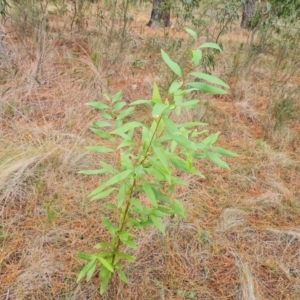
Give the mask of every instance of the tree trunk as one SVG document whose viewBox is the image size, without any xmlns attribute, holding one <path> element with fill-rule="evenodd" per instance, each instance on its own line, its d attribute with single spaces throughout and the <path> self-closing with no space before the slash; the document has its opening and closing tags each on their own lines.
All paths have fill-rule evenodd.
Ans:
<svg viewBox="0 0 300 300">
<path fill-rule="evenodd" d="M 241 23 L 241 27 L 243 28 L 247 28 L 251 27 L 252 20 L 256 13 L 256 0 L 246 0 L 246 1 L 243 7 L 243 11 Z"/>
<path fill-rule="evenodd" d="M 159 26 L 169 27 L 171 23 L 170 22 L 170 5 L 167 0 L 153 0 L 153 7 L 152 9 L 150 21 L 146 24 L 148 27 L 152 27 Z"/>
</svg>

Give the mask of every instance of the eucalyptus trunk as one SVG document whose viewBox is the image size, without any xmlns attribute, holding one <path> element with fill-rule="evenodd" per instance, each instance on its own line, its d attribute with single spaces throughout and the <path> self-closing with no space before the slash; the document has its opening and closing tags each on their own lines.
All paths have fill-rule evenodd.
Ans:
<svg viewBox="0 0 300 300">
<path fill-rule="evenodd" d="M 160 26 L 169 27 L 171 23 L 170 20 L 170 5 L 168 1 L 169 0 L 153 0 L 153 6 L 151 14 L 151 18 L 147 24 L 147 26 L 151 27 Z"/>
</svg>

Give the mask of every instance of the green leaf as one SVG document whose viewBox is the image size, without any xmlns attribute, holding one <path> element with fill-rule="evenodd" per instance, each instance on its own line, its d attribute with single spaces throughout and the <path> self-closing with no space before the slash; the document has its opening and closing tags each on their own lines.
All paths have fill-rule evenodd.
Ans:
<svg viewBox="0 0 300 300">
<path fill-rule="evenodd" d="M 169 88 L 168 92 L 170 95 L 175 94 L 173 93 L 180 89 L 183 83 L 182 81 L 174 81 Z"/>
<path fill-rule="evenodd" d="M 102 161 L 100 163 L 104 170 L 106 170 L 107 173 L 115 174 L 119 172 L 110 165 Z"/>
<path fill-rule="evenodd" d="M 114 191 L 117 189 L 115 188 L 111 188 L 107 190 L 99 193 L 99 194 L 94 195 L 91 199 L 91 201 L 98 200 L 102 199 L 108 196 Z"/>
<path fill-rule="evenodd" d="M 113 267 L 105 258 L 99 257 L 98 258 L 99 260 L 106 268 L 107 269 L 111 272 L 113 273 L 114 272 L 114 268 Z"/>
<path fill-rule="evenodd" d="M 220 132 L 215 132 L 217 133 L 214 133 L 205 138 L 201 143 L 202 144 L 207 145 L 205 146 L 210 146 L 216 142 L 219 136 Z"/>
<path fill-rule="evenodd" d="M 133 102 L 129 104 L 129 105 L 133 106 L 143 104 L 147 104 L 151 106 L 151 102 L 152 103 L 154 102 L 151 100 L 137 100 Z"/>
<path fill-rule="evenodd" d="M 153 222 L 154 225 L 161 231 L 164 236 L 165 234 L 165 229 L 163 225 L 156 216 L 151 215 L 150 217 Z"/>
<path fill-rule="evenodd" d="M 162 102 L 161 95 L 160 97 L 158 86 L 157 87 L 156 83 L 153 84 L 153 88 L 152 101 L 155 103 L 160 103 Z"/>
<path fill-rule="evenodd" d="M 109 120 L 112 120 L 114 118 L 111 116 L 112 115 L 107 112 L 103 110 L 99 112 L 101 113 L 100 114 L 105 118 Z"/>
<path fill-rule="evenodd" d="M 123 242 L 127 241 L 129 238 L 129 232 L 127 231 L 120 231 L 122 232 L 118 232 L 118 234 L 120 238 Z"/>
<path fill-rule="evenodd" d="M 117 199 L 117 204 L 119 208 L 121 207 L 125 199 L 126 195 L 126 188 L 128 186 L 124 183 L 123 183 L 120 188 L 119 191 Z"/>
<path fill-rule="evenodd" d="M 168 169 L 168 163 L 166 157 L 166 152 L 164 148 L 157 143 L 153 142 L 155 143 L 152 143 L 152 147 L 155 153 L 165 168 L 166 169 Z"/>
<path fill-rule="evenodd" d="M 117 93 L 113 96 L 112 101 L 114 103 L 121 99 L 122 97 L 122 92 L 119 92 Z"/>
<path fill-rule="evenodd" d="M 236 157 L 238 157 L 238 154 L 235 153 L 224 149 L 222 148 L 216 147 L 212 147 L 212 150 L 216 153 L 223 156 Z"/>
<path fill-rule="evenodd" d="M 225 169 L 230 170 L 230 168 L 227 164 L 227 163 L 220 159 L 218 155 L 214 153 L 208 152 L 207 151 L 206 155 L 212 162 L 218 166 L 219 166 Z"/>
<path fill-rule="evenodd" d="M 105 104 L 100 102 L 90 102 L 88 103 L 87 104 L 87 105 L 93 108 L 101 110 L 109 108 L 110 107 Z"/>
<path fill-rule="evenodd" d="M 128 284 L 128 280 L 125 274 L 122 270 L 118 269 L 117 272 L 119 277 L 124 283 Z"/>
<path fill-rule="evenodd" d="M 107 147 L 101 146 L 87 146 L 89 147 L 84 147 L 88 150 L 101 153 L 115 152 L 116 151 L 112 149 Z"/>
<path fill-rule="evenodd" d="M 87 273 L 86 278 L 87 283 L 88 282 L 88 280 L 89 282 L 92 277 L 95 271 L 96 267 L 97 263 L 96 265 L 96 260 L 95 260 L 93 265 Z"/>
<path fill-rule="evenodd" d="M 187 138 L 183 136 L 182 136 L 177 127 L 173 121 L 167 118 L 163 118 L 164 121 L 166 125 L 166 129 L 168 133 L 172 138 L 175 141 L 184 148 L 186 149 L 190 149 L 191 150 L 196 151 L 197 149 L 196 145 Z"/>
<path fill-rule="evenodd" d="M 142 183 L 143 181 L 142 186 L 144 191 L 149 199 L 151 203 L 154 207 L 157 207 L 157 201 L 154 193 L 152 189 L 151 184 L 149 184 L 146 180 L 142 178 Z"/>
<path fill-rule="evenodd" d="M 94 121 L 91 126 L 94 127 L 101 127 L 99 128 L 104 127 L 111 127 L 111 124 L 109 122 L 105 121 Z"/>
<path fill-rule="evenodd" d="M 79 252 L 77 255 L 78 258 L 91 261 L 92 259 L 93 261 L 94 257 L 93 255 L 82 252 Z"/>
<path fill-rule="evenodd" d="M 126 102 L 119 102 L 115 104 L 113 108 L 113 111 L 116 112 L 123 108 L 125 105 L 126 107 Z"/>
<path fill-rule="evenodd" d="M 112 246 L 110 243 L 102 242 L 97 244 L 93 247 L 96 249 L 107 248 L 111 248 Z"/>
<path fill-rule="evenodd" d="M 123 133 L 127 132 L 132 129 L 137 127 L 141 127 L 145 126 L 145 125 L 139 122 L 134 121 L 132 122 L 126 123 L 126 124 L 111 132 L 111 134 L 115 134 L 119 135 Z"/>
<path fill-rule="evenodd" d="M 139 165 L 135 170 L 136 171 L 134 171 L 137 177 L 138 178 L 144 175 L 145 173 L 143 165 Z"/>
<path fill-rule="evenodd" d="M 197 50 L 193 50 L 191 51 L 192 61 L 195 67 L 199 67 L 202 57 L 202 51 L 198 49 Z"/>
<path fill-rule="evenodd" d="M 165 109 L 169 107 L 169 105 L 167 104 L 162 103 L 158 103 L 153 107 L 152 114 L 153 118 L 157 118 L 163 113 Z"/>
<path fill-rule="evenodd" d="M 175 213 L 180 216 L 183 217 L 184 217 L 184 210 L 182 205 L 179 201 L 175 199 L 175 203 L 172 203 L 171 206 Z"/>
<path fill-rule="evenodd" d="M 140 210 L 143 210 L 144 208 L 139 199 L 133 198 L 131 200 L 130 198 L 130 203 Z"/>
<path fill-rule="evenodd" d="M 178 170 L 179 170 L 187 172 L 188 171 L 187 162 L 179 157 L 175 155 L 173 155 L 169 157 L 170 160 L 174 167 Z"/>
<path fill-rule="evenodd" d="M 96 260 L 95 259 L 91 261 L 80 271 L 80 272 L 77 279 L 77 283 L 82 279 L 93 266 L 94 265 Z"/>
<path fill-rule="evenodd" d="M 97 170 L 81 170 L 77 173 L 79 174 L 92 175 L 97 175 L 106 173 L 106 170 L 104 169 L 99 169 Z"/>
<path fill-rule="evenodd" d="M 98 129 L 92 128 L 90 128 L 90 130 L 102 138 L 109 141 L 113 141 L 116 139 L 108 133 L 104 131 Z"/>
<path fill-rule="evenodd" d="M 214 76 L 200 72 L 193 72 L 189 74 L 191 75 L 198 78 L 203 79 L 211 83 L 216 84 L 223 86 L 227 88 L 229 88 L 229 87 L 225 82 L 218 78 Z"/>
<path fill-rule="evenodd" d="M 189 101 L 183 102 L 179 104 L 176 105 L 183 108 L 193 108 L 197 107 L 197 106 L 199 102 L 199 100 L 191 100 Z"/>
<path fill-rule="evenodd" d="M 92 197 L 97 194 L 101 192 L 107 187 L 111 185 L 115 184 L 127 178 L 133 171 L 134 170 L 126 170 L 122 172 L 117 174 L 111 178 L 109 180 L 98 187 L 89 194 L 88 197 Z"/>
<path fill-rule="evenodd" d="M 116 256 L 123 259 L 127 260 L 131 262 L 134 262 L 135 261 L 135 257 L 127 254 L 125 253 L 117 252 Z"/>
<path fill-rule="evenodd" d="M 197 33 L 191 29 L 187 27 L 184 27 L 184 30 L 195 39 L 196 42 L 198 38 L 197 36 Z"/>
<path fill-rule="evenodd" d="M 107 217 L 102 217 L 102 219 L 103 223 L 111 235 L 111 236 L 115 236 L 115 233 L 116 229 Z"/>
<path fill-rule="evenodd" d="M 124 241 L 122 240 L 123 243 L 129 247 L 133 249 L 136 249 L 137 247 L 132 237 L 128 237 L 128 239 Z"/>
<path fill-rule="evenodd" d="M 187 85 L 191 86 L 204 93 L 206 93 L 218 95 L 227 94 L 227 92 L 222 89 L 203 83 L 199 82 L 189 82 L 191 83 L 187 83 Z"/>
<path fill-rule="evenodd" d="M 107 275 L 107 276 L 101 279 L 100 294 L 101 295 L 103 295 L 107 288 L 110 281 L 111 275 L 111 273 L 110 273 L 108 274 Z"/>
<path fill-rule="evenodd" d="M 215 43 L 210 42 L 206 42 L 208 43 L 205 43 L 199 46 L 199 48 L 210 48 L 218 50 L 221 52 L 223 52 L 223 51 L 219 45 Z"/>
<path fill-rule="evenodd" d="M 183 77 L 182 72 L 178 64 L 171 60 L 167 53 L 163 50 L 161 48 L 161 54 L 163 58 L 163 59 L 165 62 L 174 73 L 181 78 Z"/>
<path fill-rule="evenodd" d="M 121 113 L 118 115 L 117 120 L 121 120 L 128 116 L 129 115 L 134 111 L 134 107 L 131 107 L 125 110 Z"/>
<path fill-rule="evenodd" d="M 113 204 L 109 203 L 106 203 L 105 206 L 106 209 L 113 210 L 119 210 L 117 206 Z"/>
<path fill-rule="evenodd" d="M 125 147 L 132 147 L 136 144 L 131 140 L 126 140 L 122 142 L 117 148 L 118 149 Z"/>
</svg>

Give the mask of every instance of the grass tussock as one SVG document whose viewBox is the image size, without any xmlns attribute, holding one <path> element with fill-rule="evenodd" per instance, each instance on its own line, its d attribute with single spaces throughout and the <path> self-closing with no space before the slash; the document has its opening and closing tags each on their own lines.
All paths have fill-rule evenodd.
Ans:
<svg viewBox="0 0 300 300">
<path fill-rule="evenodd" d="M 106 177 L 93 178 L 77 174 L 78 170 L 98 167 L 100 156 L 87 153 L 83 146 L 102 144 L 88 129 L 92 121 L 99 119 L 97 113 L 86 106 L 86 102 L 103 100 L 103 92 L 113 93 L 122 90 L 127 102 L 151 97 L 153 81 L 163 90 L 173 78 L 162 63 L 159 51 L 163 47 L 173 59 L 185 66 L 184 55 L 191 44 L 180 25 L 181 19 L 170 29 L 149 29 L 144 26 L 150 15 L 150 4 L 143 4 L 137 9 L 130 6 L 126 23 L 120 6 L 104 11 L 104 3 L 92 4 L 83 11 L 82 24 L 74 14 L 74 8 L 28 6 L 26 11 L 19 2 L 12 10 L 13 14 L 0 28 L 6 35 L 0 42 L 0 299 L 107 299 L 200 299 L 246 299 L 300 299 L 300 200 L 299 103 L 295 100 L 299 87 L 298 49 L 288 48 L 275 37 L 273 43 L 258 35 L 252 48 L 246 47 L 249 34 L 233 22 L 232 29 L 223 31 L 219 38 L 224 48 L 224 54 L 214 56 L 214 68 L 208 58 L 205 68 L 232 85 L 228 95 L 217 97 L 199 95 L 203 100 L 199 108 L 182 116 L 186 120 L 207 122 L 209 131 L 221 131 L 219 146 L 235 151 L 240 157 L 226 159 L 232 171 L 222 170 L 207 162 L 199 161 L 197 168 L 206 175 L 206 180 L 184 175 L 188 185 L 175 191 L 186 210 L 185 220 L 165 219 L 166 237 L 150 226 L 145 232 L 136 231 L 137 247 L 132 253 L 137 261 L 124 267 L 129 280 L 128 286 L 114 278 L 108 292 L 101 298 L 98 292 L 98 279 L 94 278 L 89 282 L 76 283 L 76 276 L 84 263 L 75 256 L 78 251 L 93 252 L 92 246 L 109 238 L 100 216 L 107 213 L 104 204 L 112 199 L 99 202 L 89 202 L 85 196 Z M 204 41 L 215 38 L 219 35 L 218 26 L 209 26 L 213 21 L 209 13 L 198 27 Z M 151 118 L 150 111 L 142 107 L 131 117 L 146 122 Z M 118 157 L 104 155 L 101 159 L 115 163 Z"/>
</svg>

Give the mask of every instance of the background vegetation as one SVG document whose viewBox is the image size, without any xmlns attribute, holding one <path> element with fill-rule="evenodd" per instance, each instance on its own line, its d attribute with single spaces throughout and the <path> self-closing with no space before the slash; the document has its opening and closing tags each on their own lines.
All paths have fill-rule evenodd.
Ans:
<svg viewBox="0 0 300 300">
<path fill-rule="evenodd" d="M 300 209 L 299 205 L 300 183 L 299 121 L 300 55 L 299 5 L 297 1 L 270 1 L 271 6 L 265 2 L 263 13 L 255 14 L 256 20 L 250 27 L 240 28 L 243 5 L 242 1 L 206 0 L 188 6 L 189 2 L 171 2 L 171 27 L 151 29 L 145 26 L 150 18 L 152 4 L 132 1 L 94 1 L 72 0 L 40 1 L 26 0 L 0 1 L 1 24 L 0 34 L 0 299 L 251 299 L 300 299 Z M 114 94 L 122 89 L 124 100 L 129 104 L 138 99 L 150 99 L 152 95 L 152 83 L 156 81 L 163 97 L 175 77 L 162 62 L 160 52 L 162 48 L 184 68 L 188 65 L 187 51 L 192 48 L 194 42 L 183 29 L 184 25 L 193 28 L 199 35 L 198 45 L 204 42 L 218 42 L 223 48 L 223 55 L 211 50 L 205 50 L 200 70 L 218 77 L 230 85 L 229 94 L 218 96 L 196 94 L 201 101 L 198 107 L 182 114 L 179 121 L 207 122 L 209 132 L 222 131 L 217 146 L 239 153 L 239 158 L 227 158 L 231 171 L 221 169 L 202 159 L 194 167 L 207 175 L 205 179 L 178 173 L 178 177 L 188 184 L 174 191 L 186 211 L 185 219 L 169 217 L 162 219 L 167 234 L 163 236 L 153 225 L 144 232 L 134 231 L 137 249 L 126 249 L 137 258 L 136 262 L 125 264 L 124 268 L 129 284 L 124 284 L 115 276 L 106 294 L 99 296 L 97 279 L 75 283 L 78 273 L 85 263 L 76 257 L 77 251 L 92 252 L 94 245 L 109 238 L 100 218 L 104 214 L 116 218 L 104 205 L 112 198 L 92 202 L 86 197 L 89 192 L 108 179 L 107 174 L 94 179 L 77 173 L 81 169 L 96 169 L 100 160 L 116 166 L 119 158 L 104 154 L 91 154 L 83 147 L 100 142 L 89 130 L 90 124 L 100 117 L 84 103 L 104 100 L 103 93 Z M 151 110 L 143 106 L 130 115 L 131 121 L 152 122 Z"/>
</svg>

